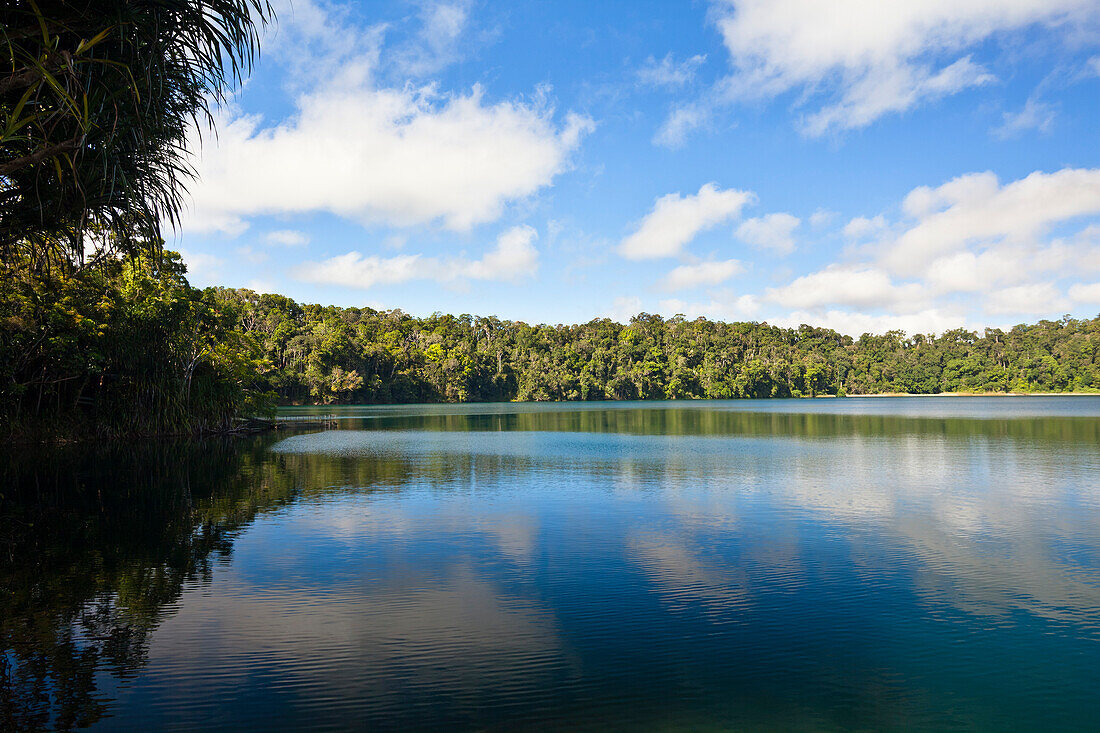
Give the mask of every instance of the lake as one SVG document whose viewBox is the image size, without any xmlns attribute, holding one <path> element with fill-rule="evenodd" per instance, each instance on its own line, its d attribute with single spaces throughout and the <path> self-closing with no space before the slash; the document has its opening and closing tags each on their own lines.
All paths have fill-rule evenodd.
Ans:
<svg viewBox="0 0 1100 733">
<path fill-rule="evenodd" d="M 0 728 L 123 730 L 357 729 L 622 730 L 1086 730 L 1100 718 L 1100 397 L 872 398 L 707 402 L 387 406 L 287 409 L 289 415 L 337 413 L 337 429 L 281 431 L 246 439 L 116 444 L 7 451 L 0 461 L 6 479 L 0 489 Z"/>
</svg>

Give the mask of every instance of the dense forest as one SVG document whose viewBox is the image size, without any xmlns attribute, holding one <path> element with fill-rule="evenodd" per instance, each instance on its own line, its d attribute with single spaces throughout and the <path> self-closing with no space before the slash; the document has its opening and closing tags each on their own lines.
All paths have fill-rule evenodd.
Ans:
<svg viewBox="0 0 1100 733">
<path fill-rule="evenodd" d="M 284 403 L 349 403 L 736 398 L 755 398 L 884 393 L 1085 391 L 1100 389 L 1100 317 L 1091 320 L 1063 319 L 979 334 L 957 328 L 936 337 L 892 332 L 853 339 L 831 330 L 804 325 L 791 330 L 762 323 L 727 323 L 639 314 L 625 325 L 604 318 L 577 325 L 532 325 L 490 317 L 440 315 L 416 318 L 402 312 L 299 304 L 288 298 L 242 290 L 216 289 L 214 297 L 238 314 L 240 331 L 254 338 L 263 353 L 265 385 Z"/>
<path fill-rule="evenodd" d="M 0 427 L 0 433 L 76 436 L 210 432 L 227 429 L 238 414 L 262 412 L 273 399 L 260 388 L 266 363 L 255 339 L 238 328 L 238 316 L 215 291 L 202 291 L 188 285 L 179 256 L 167 252 L 159 257 L 142 254 L 107 258 L 73 272 L 55 270 L 47 276 L 13 260 L 0 266 Z"/>
<path fill-rule="evenodd" d="M 237 415 L 261 409 L 262 394 L 253 386 L 262 356 L 214 295 L 188 286 L 180 259 L 162 251 L 162 224 L 177 225 L 187 182 L 193 174 L 189 142 L 196 129 L 212 131 L 214 108 L 236 90 L 252 68 L 264 30 L 275 17 L 267 0 L 95 0 L 0 1 L 0 435 L 93 436 L 98 434 L 196 432 L 225 429 Z"/>
<path fill-rule="evenodd" d="M 640 314 L 624 325 L 604 318 L 577 325 L 535 325 L 489 317 L 435 314 L 420 319 L 401 312 L 300 304 L 284 296 L 223 288 L 196 289 L 188 284 L 180 257 L 167 251 L 160 258 L 143 254 L 108 258 L 67 275 L 36 276 L 30 267 L 5 266 L 0 289 L 0 414 L 10 433 L 49 432 L 92 434 L 195 432 L 227 429 L 237 415 L 262 413 L 275 404 L 734 398 L 754 398 L 887 393 L 1100 391 L 1100 320 L 1063 319 L 979 333 L 958 329 L 939 335 L 865 334 L 858 339 L 806 325 L 791 330 L 762 323 L 728 323 Z"/>
</svg>

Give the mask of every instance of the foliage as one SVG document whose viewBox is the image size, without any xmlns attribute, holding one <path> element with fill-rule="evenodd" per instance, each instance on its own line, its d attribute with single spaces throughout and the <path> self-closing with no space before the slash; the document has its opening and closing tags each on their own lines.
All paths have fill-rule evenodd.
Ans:
<svg viewBox="0 0 1100 733">
<path fill-rule="evenodd" d="M 1063 319 L 979 334 L 957 328 L 936 338 L 892 332 L 853 339 L 830 330 L 805 325 L 792 330 L 761 323 L 726 323 L 642 314 L 623 325 L 604 319 L 568 326 L 531 325 L 488 317 L 437 315 L 419 319 L 398 311 L 301 305 L 286 297 L 220 288 L 216 297 L 235 306 L 241 331 L 254 335 L 271 367 L 262 380 L 284 403 L 359 403 L 791 397 L 899 392 L 925 394 L 946 392 L 1085 391 L 1100 389 L 1100 317 L 1091 320 Z"/>
<path fill-rule="evenodd" d="M 24 262 L 3 263 L 0 281 L 0 422 L 12 434 L 44 433 L 64 437 L 110 434 L 199 432 L 226 429 L 240 412 L 258 413 L 269 399 L 258 387 L 266 366 L 254 337 L 236 328 L 241 315 L 214 291 L 199 291 L 187 283 L 179 256 L 168 251 L 161 256 L 137 255 L 102 260 L 98 265 L 69 274 L 42 275 Z"/>
<path fill-rule="evenodd" d="M 251 66 L 257 51 L 259 34 L 273 14 L 264 0 L 0 0 L 0 261 L 29 258 L 36 270 L 84 262 L 87 252 L 130 252 L 159 243 L 160 222 L 176 222 L 189 169 L 187 139 L 200 121 L 211 122 L 210 105 L 223 100 Z"/>
</svg>

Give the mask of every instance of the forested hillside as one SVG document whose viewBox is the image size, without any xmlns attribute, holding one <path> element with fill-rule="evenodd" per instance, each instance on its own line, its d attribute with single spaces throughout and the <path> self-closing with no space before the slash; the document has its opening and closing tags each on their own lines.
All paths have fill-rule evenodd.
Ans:
<svg viewBox="0 0 1100 733">
<path fill-rule="evenodd" d="M 568 326 L 532 325 L 490 317 L 438 315 L 418 319 L 398 311 L 302 305 L 282 296 L 221 289 L 216 296 L 239 313 L 241 330 L 255 337 L 265 356 L 264 380 L 283 403 L 371 403 L 440 401 L 749 398 L 903 392 L 909 393 L 1100 390 L 1100 319 L 1048 321 L 980 334 L 959 329 L 934 337 L 896 332 L 853 338 L 809 325 L 790 330 L 761 323 L 727 323 L 639 314 L 626 326 L 604 319 Z"/>
<path fill-rule="evenodd" d="M 3 433 L 76 436 L 225 430 L 237 416 L 262 412 L 273 404 L 727 398 L 749 398 L 906 392 L 1100 391 L 1100 320 L 1063 319 L 979 334 L 957 329 L 936 337 L 891 333 L 853 338 L 810 325 L 788 330 L 762 323 L 726 323 L 640 314 L 624 325 L 603 318 L 578 325 L 532 325 L 490 317 L 438 315 L 418 319 L 402 312 L 301 304 L 283 296 L 220 288 L 196 289 L 189 285 L 177 254 L 106 257 L 77 271 L 44 276 L 17 260 L 4 264 L 0 284 L 0 427 Z"/>
</svg>

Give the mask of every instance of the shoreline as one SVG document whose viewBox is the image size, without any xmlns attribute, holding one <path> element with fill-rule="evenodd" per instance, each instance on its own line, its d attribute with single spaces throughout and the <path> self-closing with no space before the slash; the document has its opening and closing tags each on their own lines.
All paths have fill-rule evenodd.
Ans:
<svg viewBox="0 0 1100 733">
<path fill-rule="evenodd" d="M 1100 396 L 1100 392 L 953 392 L 931 393 L 893 393 L 886 393 L 850 394 L 845 397 L 872 397 L 876 398 L 887 397 L 1067 397 Z M 822 395 L 818 397 L 837 397 L 834 395 Z"/>
<path fill-rule="evenodd" d="M 533 400 L 468 401 L 409 403 L 392 403 L 388 402 L 372 403 L 290 403 L 277 405 L 276 409 L 321 407 L 328 408 L 353 407 L 374 407 L 422 405 L 466 405 L 489 404 L 597 404 L 615 402 L 637 402 L 641 403 L 680 402 L 686 403 L 712 401 L 718 402 L 767 401 L 790 399 L 800 400 L 903 397 L 916 398 L 951 397 L 955 398 L 974 397 L 1082 397 L 1087 396 L 1100 397 L 1100 391 L 1088 392 L 952 392 L 930 393 L 906 393 L 896 392 L 847 394 L 842 396 L 833 394 L 805 395 L 797 397 L 727 398 L 678 398 L 610 400 Z"/>
</svg>

